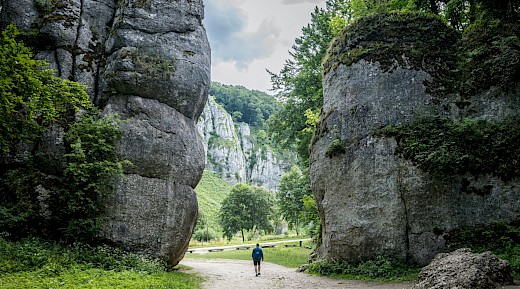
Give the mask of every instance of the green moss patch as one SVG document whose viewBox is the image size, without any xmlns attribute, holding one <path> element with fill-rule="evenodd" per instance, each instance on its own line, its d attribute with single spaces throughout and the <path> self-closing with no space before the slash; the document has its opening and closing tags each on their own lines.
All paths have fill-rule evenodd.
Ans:
<svg viewBox="0 0 520 289">
<path fill-rule="evenodd" d="M 473 175 L 486 174 L 495 175 L 507 181 L 520 175 L 520 146 L 514 144 L 520 143 L 520 122 L 516 120 L 496 123 L 481 119 L 468 118 L 461 121 L 454 121 L 436 116 L 435 118 L 422 118 L 415 122 L 393 127 L 386 127 L 375 133 L 397 138 L 398 144 L 396 154 L 410 160 L 421 169 L 435 176 L 463 175 L 469 173 Z"/>
<path fill-rule="evenodd" d="M 428 72 L 435 80 L 436 86 L 430 85 L 429 89 L 434 93 L 443 93 L 453 86 L 446 82 L 453 81 L 454 76 L 452 74 L 456 65 L 456 59 L 455 55 L 457 42 L 460 38 L 459 33 L 445 24 L 440 18 L 430 15 L 415 13 L 386 13 L 384 14 L 376 14 L 361 18 L 349 26 L 333 41 L 324 64 L 325 73 L 341 64 L 349 66 L 363 59 L 370 62 L 379 62 L 383 71 L 390 71 L 398 65 Z"/>
</svg>

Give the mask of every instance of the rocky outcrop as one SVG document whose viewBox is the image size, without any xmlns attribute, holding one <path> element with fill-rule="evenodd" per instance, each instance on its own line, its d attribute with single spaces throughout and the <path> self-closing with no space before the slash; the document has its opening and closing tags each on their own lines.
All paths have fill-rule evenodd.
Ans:
<svg viewBox="0 0 520 289">
<path fill-rule="evenodd" d="M 395 138 L 376 133 L 381 128 L 409 123 L 425 115 L 456 119 L 468 116 L 490 119 L 503 119 L 520 108 L 519 98 L 497 93 L 486 99 L 494 105 L 483 105 L 478 101 L 484 96 L 474 96 L 465 107 L 457 106 L 458 96 L 446 90 L 444 81 L 450 77 L 453 49 L 458 37 L 438 19 L 421 16 L 388 14 L 370 17 L 358 22 L 333 44 L 329 52 L 324 79 L 324 104 L 311 153 L 311 180 L 322 224 L 322 242 L 317 250 L 321 258 L 347 260 L 355 263 L 382 255 L 426 264 L 437 254 L 447 248 L 443 233 L 454 229 L 502 221 L 516 221 L 520 213 L 520 179 L 515 178 L 505 181 L 492 175 L 452 175 L 437 179 L 395 152 L 399 143 Z M 486 194 L 468 192 L 467 187 L 473 187 L 478 191 L 485 188 Z"/>
<path fill-rule="evenodd" d="M 422 269 L 419 275 L 419 283 L 412 288 L 417 289 L 449 289 L 453 288 L 470 289 L 474 288 L 489 289 L 502 288 L 502 285 L 509 285 L 513 284 L 513 278 L 511 272 L 511 268 L 508 262 L 499 259 L 489 252 L 479 254 L 473 253 L 468 249 L 460 249 L 450 253 L 444 253 L 438 254 L 430 264 Z"/>
<path fill-rule="evenodd" d="M 249 183 L 258 186 L 262 186 L 271 191 L 276 191 L 282 174 L 288 166 L 284 161 L 276 157 L 271 149 L 254 142 L 250 127 L 247 123 L 235 123 L 229 113 L 210 96 L 207 104 L 199 120 L 198 125 L 199 132 L 204 140 L 206 156 L 206 168 L 217 173 L 225 180 L 233 184 L 242 183 Z"/>
<path fill-rule="evenodd" d="M 194 190 L 204 170 L 204 149 L 196 127 L 196 122 L 206 103 L 210 80 L 210 50 L 203 24 L 203 0 L 182 0 L 178 1 L 156 0 L 83 0 L 61 1 L 6 0 L 2 9 L 2 25 L 13 22 L 26 34 L 26 42 L 38 50 L 37 57 L 48 61 L 61 77 L 87 84 L 92 101 L 108 113 L 116 113 L 124 120 L 123 137 L 117 146 L 120 157 L 130 160 L 134 165 L 126 169 L 125 176 L 118 181 L 115 194 L 105 201 L 107 222 L 102 235 L 126 248 L 142 250 L 167 260 L 172 264 L 177 264 L 185 253 L 197 216 L 197 203 Z M 29 34 L 36 30 L 38 35 Z"/>
</svg>

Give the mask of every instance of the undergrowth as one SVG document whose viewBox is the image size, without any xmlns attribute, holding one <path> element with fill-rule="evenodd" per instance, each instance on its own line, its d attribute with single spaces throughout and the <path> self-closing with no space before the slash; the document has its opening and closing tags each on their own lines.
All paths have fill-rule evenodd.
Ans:
<svg viewBox="0 0 520 289">
<path fill-rule="evenodd" d="M 485 226 L 478 226 L 474 228 L 469 228 L 454 230 L 444 233 L 444 237 L 451 250 L 462 248 L 469 248 L 474 252 L 479 253 L 487 251 L 493 252 L 496 256 L 509 262 L 512 270 L 513 276 L 516 280 L 520 280 L 520 222 L 508 224 L 501 223 Z"/>
<path fill-rule="evenodd" d="M 410 265 L 398 260 L 381 257 L 376 257 L 378 258 L 363 263 L 355 264 L 344 261 L 318 260 L 309 265 L 308 272 L 310 273 L 346 279 L 365 280 L 390 281 L 394 282 L 401 281 L 413 281 L 417 280 L 418 275 L 420 268 Z"/>
<path fill-rule="evenodd" d="M 127 252 L 107 246 L 92 247 L 87 245 L 79 244 L 67 245 L 35 239 L 28 239 L 15 242 L 10 242 L 0 238 L 0 288 L 117 288 L 200 288 L 201 278 L 196 275 L 177 272 L 163 262 L 149 257 Z"/>
</svg>

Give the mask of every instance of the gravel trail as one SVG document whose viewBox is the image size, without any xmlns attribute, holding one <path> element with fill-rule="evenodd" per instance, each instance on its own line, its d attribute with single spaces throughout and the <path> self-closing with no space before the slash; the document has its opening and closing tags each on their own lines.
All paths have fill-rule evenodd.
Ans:
<svg viewBox="0 0 520 289">
<path fill-rule="evenodd" d="M 260 277 L 255 277 L 254 268 L 251 261 L 212 259 L 193 259 L 185 258 L 181 264 L 194 268 L 185 272 L 196 272 L 207 278 L 203 285 L 204 289 L 233 289 L 237 288 L 244 289 L 298 289 L 303 288 L 307 289 L 346 288 L 373 289 L 409 289 L 413 284 L 411 283 L 383 283 L 333 279 L 324 277 L 314 276 L 303 273 L 296 272 L 295 268 L 288 268 L 267 262 L 262 262 L 261 269 L 262 273 Z"/>
</svg>

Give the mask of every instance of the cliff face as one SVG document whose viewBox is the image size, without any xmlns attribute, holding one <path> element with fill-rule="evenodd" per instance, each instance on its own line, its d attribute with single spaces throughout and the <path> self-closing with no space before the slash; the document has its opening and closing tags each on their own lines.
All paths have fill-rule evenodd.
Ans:
<svg viewBox="0 0 520 289">
<path fill-rule="evenodd" d="M 30 33 L 37 31 L 33 36 L 27 37 L 29 44 L 38 50 L 37 58 L 47 60 L 60 76 L 88 85 L 92 101 L 108 113 L 117 113 L 124 121 L 123 136 L 118 146 L 119 155 L 134 164 L 118 182 L 115 195 L 105 201 L 107 222 L 102 235 L 124 247 L 150 252 L 174 264 L 178 263 L 185 253 L 197 216 L 197 203 L 194 188 L 200 179 L 204 166 L 204 149 L 196 127 L 196 122 L 206 103 L 210 80 L 210 49 L 202 23 L 203 13 L 203 4 L 201 0 L 182 0 L 178 1 L 156 0 L 83 0 L 59 1 L 6 0 L 2 9 L 2 25 L 13 22 L 23 31 Z"/>
<path fill-rule="evenodd" d="M 493 89 L 465 100 L 465 106 L 460 106 L 460 97 L 455 93 L 440 96 L 436 93 L 448 76 L 457 36 L 439 21 L 418 16 L 412 21 L 382 15 L 357 24 L 363 32 L 360 37 L 352 30 L 331 47 L 324 77 L 324 107 L 311 151 L 311 180 L 322 223 L 322 242 L 318 250 L 321 257 L 347 260 L 357 262 L 380 256 L 387 256 L 414 261 L 426 265 L 437 253 L 447 248 L 446 232 L 456 229 L 500 222 L 517 221 L 520 214 L 520 181 L 518 177 L 506 181 L 489 174 L 466 174 L 435 177 L 397 153 L 398 140 L 376 132 L 387 125 L 396 126 L 411 123 L 425 115 L 457 120 L 467 117 L 497 121 L 519 116 L 520 102 L 515 95 L 500 93 Z M 396 53 L 379 60 L 373 58 L 377 52 L 367 52 L 373 43 L 390 44 Z M 422 53 L 419 49 L 421 36 L 437 40 L 437 45 L 427 44 L 431 53 Z M 366 54 L 360 59 L 348 60 L 357 52 Z"/>
<path fill-rule="evenodd" d="M 281 177 L 287 165 L 281 160 L 275 157 L 273 153 L 268 147 L 256 145 L 252 140 L 251 131 L 249 125 L 245 123 L 241 123 L 235 124 L 230 114 L 220 105 L 216 103 L 213 97 L 209 97 L 208 102 L 199 120 L 198 125 L 199 132 L 204 140 L 204 146 L 206 154 L 206 168 L 217 173 L 225 180 L 233 184 L 242 183 L 250 183 L 257 186 L 262 186 L 272 191 L 276 191 Z"/>
</svg>

